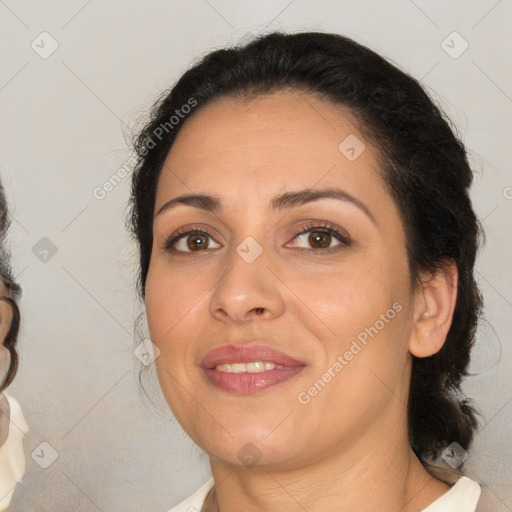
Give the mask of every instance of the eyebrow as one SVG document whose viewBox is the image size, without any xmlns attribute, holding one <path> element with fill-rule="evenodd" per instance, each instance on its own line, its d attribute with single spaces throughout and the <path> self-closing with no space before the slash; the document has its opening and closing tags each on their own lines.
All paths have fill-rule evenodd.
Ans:
<svg viewBox="0 0 512 512">
<path fill-rule="evenodd" d="M 362 211 L 375 223 L 375 219 L 367 206 L 358 199 L 344 190 L 338 188 L 308 189 L 284 193 L 273 198 L 270 203 L 273 210 L 278 211 L 286 210 L 322 199 L 335 199 L 350 203 Z M 215 213 L 222 211 L 222 205 L 220 197 L 203 194 L 189 194 L 174 198 L 163 205 L 158 211 L 155 216 L 157 216 L 166 211 L 180 204 L 188 205 L 197 208 L 210 212 Z"/>
<path fill-rule="evenodd" d="M 157 216 L 170 209 L 180 204 L 188 205 L 200 209 L 211 212 L 218 212 L 222 210 L 221 202 L 218 197 L 201 194 L 191 194 L 187 195 L 179 196 L 167 202 L 159 209 L 155 216 Z"/>
</svg>

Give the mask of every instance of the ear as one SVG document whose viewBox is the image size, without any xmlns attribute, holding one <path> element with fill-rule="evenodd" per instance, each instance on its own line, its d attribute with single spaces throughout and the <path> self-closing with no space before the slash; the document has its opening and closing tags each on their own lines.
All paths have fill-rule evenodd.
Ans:
<svg viewBox="0 0 512 512">
<path fill-rule="evenodd" d="M 425 273 L 420 277 L 420 282 L 414 295 L 414 322 L 411 337 L 409 343 L 409 352 L 416 357 L 428 357 L 438 352 L 443 346 L 452 322 L 453 313 L 456 305 L 458 281 L 458 272 L 454 260 L 448 260 L 443 267 L 437 270 L 435 274 Z"/>
</svg>

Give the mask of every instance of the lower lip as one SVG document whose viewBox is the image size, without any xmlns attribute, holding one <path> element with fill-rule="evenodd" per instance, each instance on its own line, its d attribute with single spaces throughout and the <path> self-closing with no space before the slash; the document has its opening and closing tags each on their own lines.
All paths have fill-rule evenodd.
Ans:
<svg viewBox="0 0 512 512">
<path fill-rule="evenodd" d="M 297 366 L 295 367 L 287 367 L 278 369 L 266 370 L 262 372 L 252 373 L 230 373 L 218 371 L 214 369 L 203 369 L 206 375 L 214 386 L 226 392 L 247 395 L 256 393 L 285 382 L 289 380 L 302 371 L 305 366 Z"/>
</svg>

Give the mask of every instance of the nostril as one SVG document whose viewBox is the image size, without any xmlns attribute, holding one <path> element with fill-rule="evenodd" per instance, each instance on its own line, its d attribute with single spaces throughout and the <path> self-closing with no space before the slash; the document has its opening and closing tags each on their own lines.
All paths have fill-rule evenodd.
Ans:
<svg viewBox="0 0 512 512">
<path fill-rule="evenodd" d="M 265 309 L 263 308 L 254 308 L 255 313 L 258 315 L 262 315 L 264 313 Z"/>
</svg>

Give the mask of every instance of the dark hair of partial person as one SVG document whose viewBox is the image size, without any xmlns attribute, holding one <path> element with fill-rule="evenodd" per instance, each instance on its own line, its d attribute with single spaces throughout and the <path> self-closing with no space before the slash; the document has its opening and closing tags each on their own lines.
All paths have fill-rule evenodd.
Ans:
<svg viewBox="0 0 512 512">
<path fill-rule="evenodd" d="M 473 177 L 464 147 L 444 114 L 417 81 L 368 48 L 340 35 L 318 32 L 288 34 L 273 32 L 256 38 L 246 44 L 216 50 L 204 56 L 178 79 L 175 85 L 161 96 L 152 108 L 148 122 L 134 140 L 137 161 L 133 172 L 129 224 L 140 251 L 139 291 L 143 299 L 152 247 L 152 230 L 157 184 L 164 162 L 186 118 L 170 130 L 168 120 L 192 99 L 197 103 L 189 117 L 216 98 L 251 98 L 287 90 L 314 95 L 351 114 L 366 141 L 377 151 L 383 180 L 399 208 L 406 234 L 406 244 L 412 285 L 416 286 L 422 272 L 434 273 L 453 260 L 458 268 L 458 294 L 452 324 L 442 349 L 431 357 L 413 359 L 408 408 L 408 425 L 411 448 L 426 466 L 454 441 L 467 450 L 478 425 L 476 408 L 461 392 L 461 381 L 467 375 L 470 356 L 482 307 L 482 300 L 474 276 L 474 266 L 482 232 L 468 196 Z M 164 137 L 155 137 L 167 121 Z"/>
<path fill-rule="evenodd" d="M 14 378 L 18 368 L 18 355 L 16 349 L 16 344 L 18 336 L 20 324 L 20 312 L 15 299 L 21 294 L 21 288 L 16 282 L 12 273 L 9 254 L 5 246 L 5 239 L 10 223 L 8 215 L 8 209 L 3 187 L 0 182 L 0 282 L 5 290 L 5 294 L 0 296 L 0 300 L 4 301 L 10 304 L 13 312 L 13 316 L 10 327 L 3 342 L 10 355 L 9 367 L 5 376 L 0 384 L 0 392 L 7 388 Z"/>
</svg>

